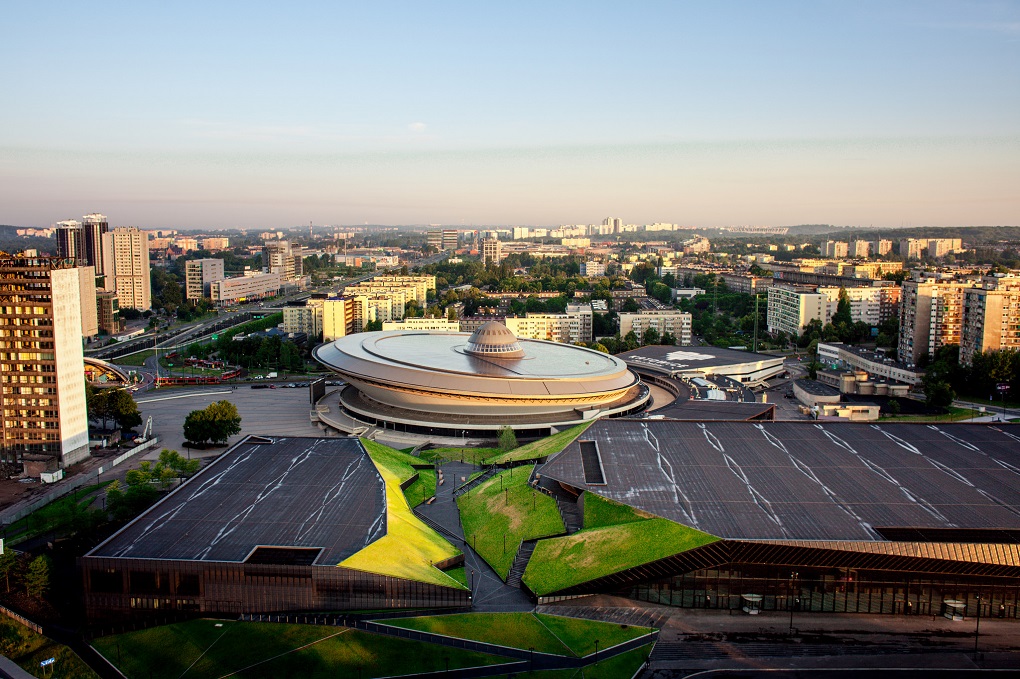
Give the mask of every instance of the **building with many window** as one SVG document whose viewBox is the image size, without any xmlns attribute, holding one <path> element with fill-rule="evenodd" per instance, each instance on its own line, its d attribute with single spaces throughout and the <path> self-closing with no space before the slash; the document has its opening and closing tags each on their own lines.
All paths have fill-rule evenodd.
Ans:
<svg viewBox="0 0 1020 679">
<path fill-rule="evenodd" d="M 619 313 L 620 336 L 624 336 L 633 331 L 639 340 L 647 329 L 655 329 L 661 336 L 668 333 L 674 336 L 678 345 L 687 346 L 691 344 L 692 338 L 692 314 L 670 309 L 661 310 L 657 309 L 647 310 L 631 313 Z"/>
<path fill-rule="evenodd" d="M 220 305 L 224 305 L 276 296 L 282 285 L 281 275 L 277 273 L 249 272 L 242 276 L 227 278 L 211 282 L 210 287 L 210 297 L 213 302 Z"/>
<path fill-rule="evenodd" d="M 224 260 L 217 258 L 207 258 L 186 261 L 185 268 L 186 283 L 185 288 L 187 300 L 195 300 L 211 297 L 211 283 L 227 278 L 224 271 Z"/>
<path fill-rule="evenodd" d="M 57 240 L 57 255 L 62 258 L 73 258 L 78 266 L 90 266 L 94 267 L 96 275 L 103 275 L 103 235 L 110 231 L 106 215 L 95 213 L 83 216 L 81 223 L 75 220 L 68 220 L 57 223 L 57 228 L 55 232 Z"/>
<path fill-rule="evenodd" d="M 263 247 L 263 268 L 270 273 L 279 275 L 283 283 L 291 282 L 303 277 L 303 248 L 298 245 L 293 245 L 287 240 L 272 240 L 265 243 Z"/>
<path fill-rule="evenodd" d="M 102 254 L 104 262 L 102 272 L 105 277 L 105 289 L 115 291 L 118 297 L 120 308 L 132 308 L 142 311 L 151 309 L 151 290 L 148 241 L 149 234 L 134 227 L 118 227 L 102 235 Z"/>
<path fill-rule="evenodd" d="M 900 311 L 900 330 L 897 354 L 900 360 L 910 364 L 916 364 L 922 355 L 933 356 L 937 350 L 946 345 L 960 344 L 963 321 L 964 293 L 967 288 L 973 287 L 974 283 L 937 281 L 933 282 L 903 281 Z"/>
<path fill-rule="evenodd" d="M 976 288 L 966 289 L 964 293 L 963 325 L 961 330 L 960 359 L 962 364 L 969 365 L 975 355 L 986 351 L 1008 349 L 1020 349 L 1020 290 L 1016 287 L 1003 287 L 998 289 Z"/>
<path fill-rule="evenodd" d="M 481 246 L 481 256 L 483 267 L 491 264 L 498 265 L 502 260 L 501 244 L 498 238 L 490 237 L 482 239 Z"/>
<path fill-rule="evenodd" d="M 19 256 L 4 256 L 0 261 L 0 274 L 4 282 L 0 295 L 0 398 L 2 402 L 2 448 L 0 456 L 7 463 L 25 462 L 25 456 L 40 456 L 43 466 L 52 468 L 70 466 L 88 457 L 88 429 L 85 396 L 81 309 L 81 272 L 71 259 Z"/>
<path fill-rule="evenodd" d="M 828 301 L 826 295 L 809 288 L 779 287 L 770 287 L 768 293 L 767 326 L 770 333 L 782 332 L 798 337 L 812 320 L 822 321 L 825 317 Z"/>
<path fill-rule="evenodd" d="M 451 320 L 444 318 L 416 317 L 414 318 L 406 318 L 401 321 L 387 321 L 382 324 L 382 330 L 386 331 L 397 330 L 408 330 L 438 332 L 460 332 L 460 323 L 456 320 Z"/>
</svg>

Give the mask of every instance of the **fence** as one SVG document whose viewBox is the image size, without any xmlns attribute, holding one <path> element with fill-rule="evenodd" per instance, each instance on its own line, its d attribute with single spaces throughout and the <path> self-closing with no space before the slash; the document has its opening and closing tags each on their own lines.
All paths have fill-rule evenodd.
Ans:
<svg viewBox="0 0 1020 679">
<path fill-rule="evenodd" d="M 122 463 L 142 451 L 156 446 L 159 441 L 158 437 L 153 437 L 144 443 L 136 446 L 115 458 L 109 463 L 98 468 L 61 481 L 58 487 L 23 506 L 12 508 L 0 513 L 0 523 L 8 525 L 25 517 L 40 508 L 52 502 L 97 479 L 101 473 Z"/>
<path fill-rule="evenodd" d="M 7 608 L 3 606 L 0 606 L 0 613 L 20 623 L 26 627 L 39 634 L 43 634 L 43 628 L 39 625 Z"/>
</svg>

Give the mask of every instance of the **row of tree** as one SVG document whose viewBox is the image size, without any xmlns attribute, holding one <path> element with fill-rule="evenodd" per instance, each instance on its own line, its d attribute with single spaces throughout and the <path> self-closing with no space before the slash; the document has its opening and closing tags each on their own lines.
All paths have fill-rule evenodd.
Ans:
<svg viewBox="0 0 1020 679">
<path fill-rule="evenodd" d="M 967 366 L 960 364 L 959 345 L 950 345 L 940 348 L 933 357 L 922 356 L 918 363 L 925 371 L 923 386 L 929 404 L 940 407 L 948 407 L 959 394 L 982 400 L 988 398 L 992 403 L 1002 397 L 998 385 L 1008 385 L 1007 399 L 1011 394 L 1014 399 L 1020 392 L 1020 350 L 1012 349 L 989 351 L 974 355 L 971 364 Z"/>
</svg>

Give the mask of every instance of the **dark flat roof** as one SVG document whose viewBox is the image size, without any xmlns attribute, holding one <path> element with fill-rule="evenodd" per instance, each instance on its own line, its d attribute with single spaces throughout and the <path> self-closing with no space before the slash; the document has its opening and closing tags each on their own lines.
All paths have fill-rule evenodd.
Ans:
<svg viewBox="0 0 1020 679">
<path fill-rule="evenodd" d="M 815 396 L 839 396 L 841 392 L 836 388 L 818 381 L 809 379 L 802 378 L 795 380 L 794 384 L 805 392 Z"/>
<path fill-rule="evenodd" d="M 706 346 L 684 346 L 650 345 L 617 355 L 633 367 L 644 367 L 660 371 L 683 372 L 765 361 L 777 361 L 781 364 L 784 359 L 780 356 L 772 356 L 753 352 Z"/>
<path fill-rule="evenodd" d="M 317 565 L 335 565 L 386 532 L 384 481 L 356 438 L 252 438 L 235 446 L 202 471 L 91 552 L 89 556 L 243 562 L 257 546 L 323 548 L 313 563 Z"/>
<path fill-rule="evenodd" d="M 727 539 L 880 540 L 876 527 L 897 527 L 954 529 L 1020 529 L 1020 427 L 956 424 L 945 425 L 784 422 L 680 422 L 665 420 L 599 420 L 580 437 L 597 442 L 606 485 L 586 485 L 577 441 L 541 469 L 549 478 L 596 493 Z"/>
<path fill-rule="evenodd" d="M 645 419 L 660 416 L 671 419 L 700 421 L 713 420 L 746 421 L 762 416 L 775 408 L 775 404 L 769 403 L 705 400 L 692 400 L 681 402 L 676 402 L 648 413 Z"/>
</svg>

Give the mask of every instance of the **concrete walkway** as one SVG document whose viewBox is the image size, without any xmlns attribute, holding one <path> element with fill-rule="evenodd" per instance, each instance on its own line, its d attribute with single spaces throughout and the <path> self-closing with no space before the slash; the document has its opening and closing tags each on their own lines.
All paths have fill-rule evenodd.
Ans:
<svg viewBox="0 0 1020 679">
<path fill-rule="evenodd" d="M 534 605 L 528 596 L 519 588 L 507 586 L 495 572 L 471 547 L 465 539 L 458 509 L 453 494 L 454 488 L 480 469 L 474 465 L 458 462 L 449 462 L 441 466 L 446 482 L 441 486 L 437 486 L 436 500 L 430 505 L 420 505 L 417 510 L 429 519 L 460 538 L 461 543 L 457 545 L 465 553 L 465 570 L 473 595 L 473 610 L 478 611 L 533 611 Z"/>
</svg>

